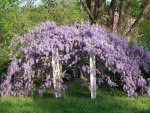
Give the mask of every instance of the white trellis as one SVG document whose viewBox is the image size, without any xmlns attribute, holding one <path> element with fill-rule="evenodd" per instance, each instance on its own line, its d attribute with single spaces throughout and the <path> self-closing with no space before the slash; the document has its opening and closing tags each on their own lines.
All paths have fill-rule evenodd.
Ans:
<svg viewBox="0 0 150 113">
<path fill-rule="evenodd" d="M 90 56 L 90 87 L 91 95 L 91 99 L 97 98 L 96 97 L 96 86 L 97 88 L 96 83 L 96 69 L 95 71 L 96 67 L 95 62 L 96 62 L 95 57 L 95 55 L 91 53 Z"/>
<path fill-rule="evenodd" d="M 60 82 L 58 81 L 61 77 L 61 71 L 59 61 L 59 54 L 58 49 L 54 49 L 53 47 L 52 52 L 52 60 L 53 74 L 53 81 L 54 89 L 57 93 L 59 91 L 56 91 L 60 84 Z M 59 96 L 59 93 L 62 93 L 60 92 L 55 94 L 56 98 L 60 97 Z"/>
<path fill-rule="evenodd" d="M 55 92 L 57 89 L 57 86 L 58 88 L 60 84 L 61 86 L 60 82 L 57 81 L 60 79 L 61 79 L 61 69 L 59 61 L 59 54 L 58 49 L 52 49 L 52 59 L 53 75 L 53 82 Z M 91 53 L 90 56 L 90 83 L 91 99 L 97 98 L 96 97 L 96 86 L 97 88 L 96 83 L 96 69 L 95 71 L 96 67 L 96 64 L 95 55 Z M 59 93 L 55 93 L 57 94 L 55 95 L 57 99 L 59 97 Z"/>
</svg>

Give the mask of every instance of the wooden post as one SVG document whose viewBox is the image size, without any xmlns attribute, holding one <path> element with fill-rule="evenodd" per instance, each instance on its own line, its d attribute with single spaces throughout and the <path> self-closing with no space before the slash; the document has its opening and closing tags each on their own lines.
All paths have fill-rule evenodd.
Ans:
<svg viewBox="0 0 150 113">
<path fill-rule="evenodd" d="M 90 85 L 91 95 L 91 99 L 95 99 L 96 97 L 96 86 L 97 88 L 96 83 L 96 73 L 95 68 L 96 70 L 95 59 L 95 54 L 94 56 L 91 52 L 90 57 Z"/>
</svg>

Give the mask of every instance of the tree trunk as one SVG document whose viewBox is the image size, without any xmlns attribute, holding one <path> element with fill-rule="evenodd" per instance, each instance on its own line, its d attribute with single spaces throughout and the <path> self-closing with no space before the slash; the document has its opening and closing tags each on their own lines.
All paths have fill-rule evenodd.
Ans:
<svg viewBox="0 0 150 113">
<path fill-rule="evenodd" d="M 109 14 L 108 24 L 107 25 L 110 29 L 111 33 L 113 30 L 113 26 L 114 20 L 114 16 L 116 5 L 116 0 L 112 0 L 110 6 L 108 14 Z"/>
<path fill-rule="evenodd" d="M 106 14 L 106 0 L 102 0 L 99 8 L 98 9 L 98 15 L 97 13 L 98 17 L 99 18 L 104 15 L 105 12 Z"/>
<path fill-rule="evenodd" d="M 106 0 L 80 0 L 84 8 L 89 16 L 90 20 L 92 24 L 96 22 L 102 25 L 112 32 L 113 28 L 114 20 L 114 14 L 116 7 L 117 2 L 118 4 L 118 0 L 111 0 L 111 3 L 109 8 L 106 7 Z M 133 6 L 138 2 L 130 1 L 131 2 L 124 0 L 119 0 L 119 5 L 120 9 L 119 16 L 119 21 L 117 26 L 117 30 L 118 34 L 123 35 L 125 35 L 129 37 L 128 39 L 130 40 L 130 36 L 131 38 L 134 33 L 135 36 L 135 32 L 134 32 L 139 25 L 144 19 L 148 14 L 150 10 L 150 0 L 144 0 L 146 1 L 144 6 L 142 10 L 134 24 L 130 27 L 128 28 L 132 28 L 129 31 L 129 33 L 127 29 L 127 31 L 128 33 L 124 33 L 124 32 L 126 28 L 127 22 L 130 17 L 130 15 L 133 9 Z M 126 3 L 128 2 L 129 3 L 128 7 L 126 7 Z M 107 15 L 108 13 L 108 17 Z"/>
<path fill-rule="evenodd" d="M 90 85 L 91 95 L 91 99 L 95 99 L 96 97 L 96 86 L 97 88 L 96 83 L 96 73 L 95 68 L 96 70 L 95 59 L 95 54 L 94 56 L 91 52 L 90 57 Z"/>
<path fill-rule="evenodd" d="M 95 18 L 95 21 L 104 26 L 107 26 L 107 17 L 106 19 L 107 11 L 106 4 L 106 0 L 101 0 L 101 2 L 99 3 L 101 3 L 99 7 L 96 9 L 98 10 Z"/>
<path fill-rule="evenodd" d="M 117 30 L 119 34 L 120 33 L 122 36 L 123 32 L 123 25 L 125 12 L 125 0 L 120 0 L 120 6 L 119 19 Z"/>
<path fill-rule="evenodd" d="M 94 14 L 95 2 L 95 0 L 91 0 L 91 13 Z"/>
</svg>

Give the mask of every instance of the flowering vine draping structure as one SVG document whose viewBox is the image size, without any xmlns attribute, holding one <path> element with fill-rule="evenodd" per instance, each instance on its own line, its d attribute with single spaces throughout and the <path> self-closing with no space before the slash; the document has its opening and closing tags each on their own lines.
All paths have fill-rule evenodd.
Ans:
<svg viewBox="0 0 150 113">
<path fill-rule="evenodd" d="M 150 97 L 150 88 L 148 85 L 149 79 L 142 76 L 142 72 L 143 73 L 149 72 L 150 62 L 150 52 L 142 47 L 136 44 L 131 47 L 128 46 L 126 39 L 115 34 L 108 33 L 106 29 L 98 26 L 100 25 L 92 25 L 89 23 L 73 24 L 62 26 L 58 26 L 52 22 L 47 22 L 41 24 L 33 30 L 30 30 L 27 35 L 22 36 L 18 36 L 13 39 L 12 43 L 18 45 L 22 45 L 20 47 L 12 59 L 12 61 L 7 73 L 5 80 L 1 83 L 0 88 L 0 96 L 3 97 L 12 95 L 15 96 L 28 96 L 33 94 L 32 92 L 38 89 L 39 94 L 41 97 L 45 90 L 46 89 L 51 89 L 54 93 L 56 97 L 62 97 L 64 96 L 62 92 L 66 90 L 66 86 L 63 85 L 61 68 L 63 67 L 71 69 L 75 65 L 79 65 L 81 68 L 85 76 L 88 77 L 91 72 L 94 77 L 97 73 L 97 83 L 102 84 L 103 83 L 107 83 L 112 87 L 116 86 L 121 85 L 123 89 L 127 92 L 128 96 L 137 96 L 138 93 L 144 94 Z M 104 67 L 113 73 L 113 77 L 102 72 L 100 66 L 104 63 L 103 67 Z M 117 82 L 113 79 L 116 75 L 119 76 L 119 82 Z M 94 60 L 94 62 L 89 64 L 89 59 Z M 90 67 L 94 67 L 91 71 Z M 93 84 L 96 84 L 96 82 L 93 81 Z M 93 99 L 96 95 L 95 93 Z M 95 66 L 92 65 L 95 64 Z"/>
</svg>

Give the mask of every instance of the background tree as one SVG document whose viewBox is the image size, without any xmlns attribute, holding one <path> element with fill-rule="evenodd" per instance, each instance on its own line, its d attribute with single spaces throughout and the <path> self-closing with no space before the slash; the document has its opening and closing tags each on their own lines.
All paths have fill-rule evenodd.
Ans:
<svg viewBox="0 0 150 113">
<path fill-rule="evenodd" d="M 75 22 L 82 22 L 86 20 L 87 16 L 85 12 L 83 11 L 82 6 L 78 1 L 60 0 L 43 0 L 43 6 L 45 6 L 45 10 L 47 10 L 49 14 L 47 15 L 50 15 L 50 19 L 51 21 L 55 21 L 56 23 L 60 25 L 65 24 L 69 24 Z"/>
<path fill-rule="evenodd" d="M 22 0 L 22 2 L 24 2 L 26 6 L 30 7 L 34 5 L 32 4 L 34 4 L 36 0 Z"/>
<path fill-rule="evenodd" d="M 105 26 L 106 27 L 112 32 L 113 28 L 114 18 L 115 11 L 116 9 L 119 13 L 119 20 L 117 28 L 120 35 L 122 35 L 125 28 L 126 23 L 129 17 L 130 18 L 134 12 L 138 13 L 133 16 L 136 17 L 136 21 L 134 23 L 131 27 L 129 31 L 125 34 L 124 35 L 131 36 L 133 37 L 133 33 L 134 35 L 139 25 L 144 19 L 148 14 L 150 10 L 150 0 L 115 0 L 111 0 L 111 2 L 110 3 L 105 0 L 80 0 L 84 8 L 89 16 L 91 23 L 100 23 L 100 24 Z M 142 7 L 142 9 L 140 12 L 140 13 L 136 10 L 133 9 L 139 9 L 137 8 Z"/>
</svg>

